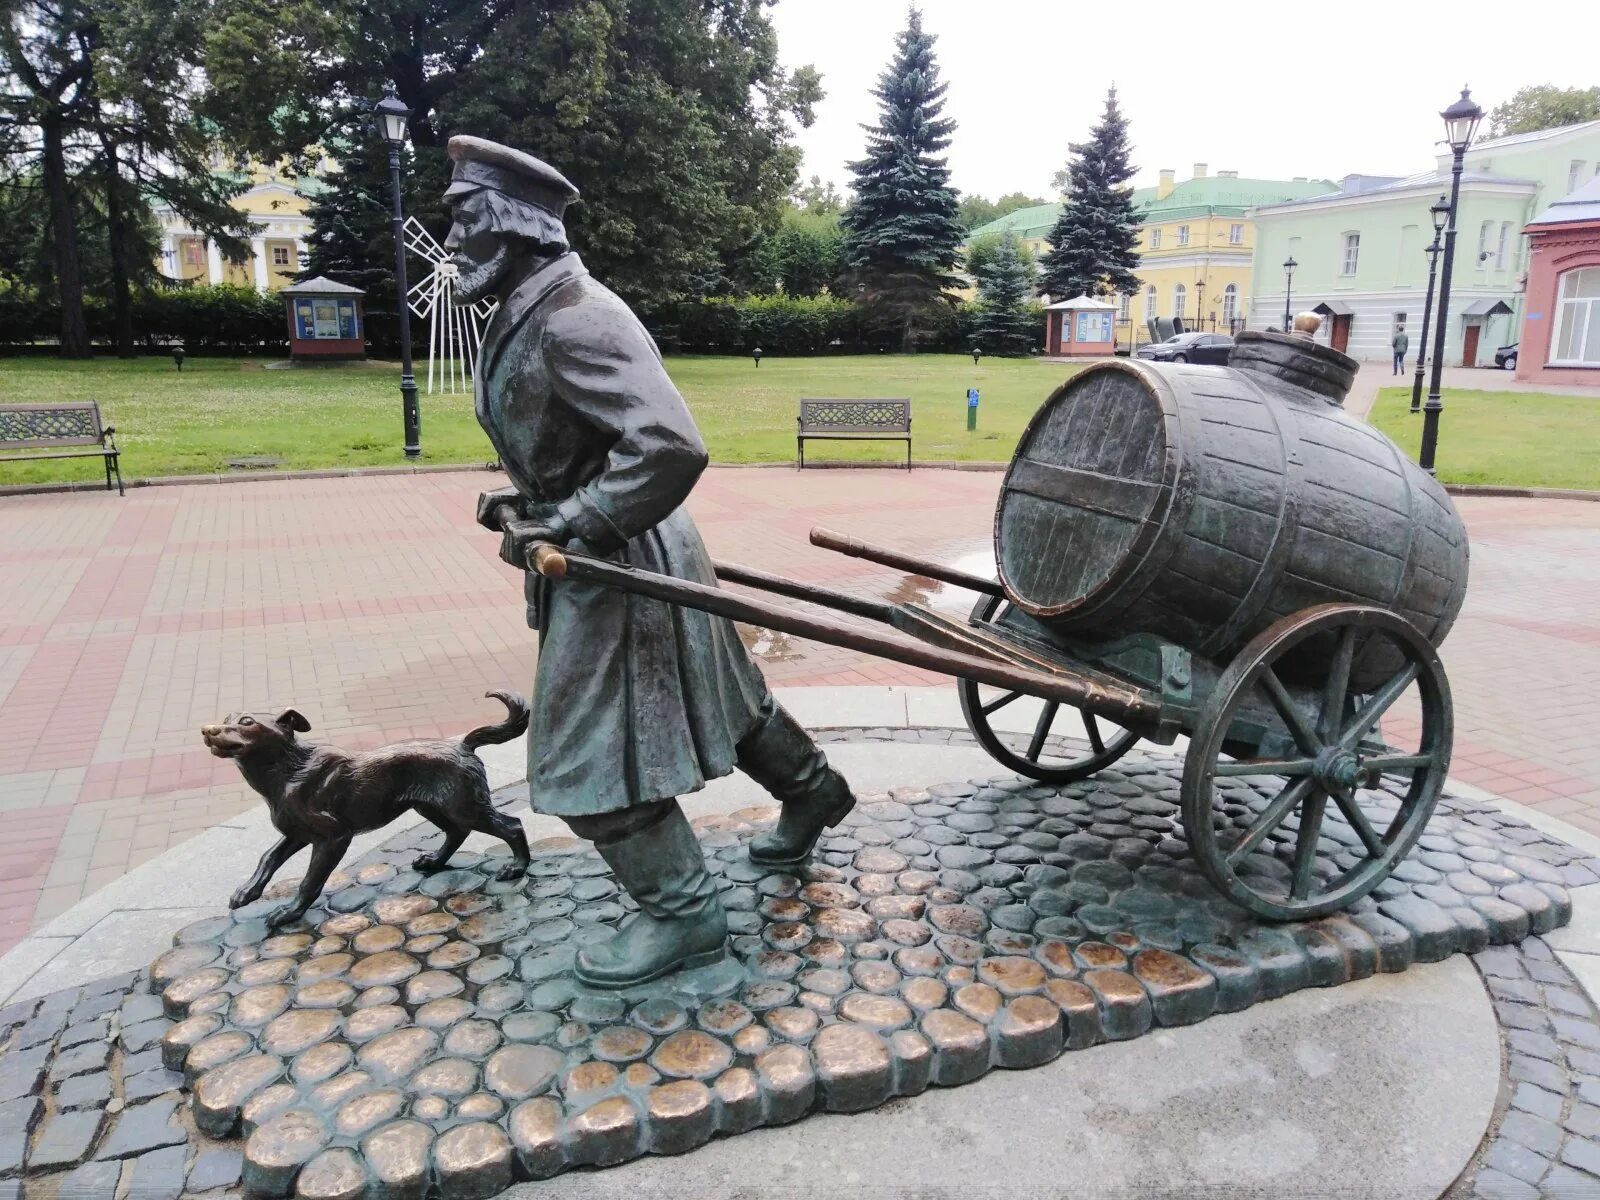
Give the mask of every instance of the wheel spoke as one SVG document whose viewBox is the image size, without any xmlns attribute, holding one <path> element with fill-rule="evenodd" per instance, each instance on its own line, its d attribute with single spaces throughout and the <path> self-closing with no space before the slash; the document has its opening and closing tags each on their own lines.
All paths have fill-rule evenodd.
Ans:
<svg viewBox="0 0 1600 1200">
<path fill-rule="evenodd" d="M 1292 899 L 1303 900 L 1308 896 L 1314 879 L 1314 870 L 1322 820 L 1328 794 L 1318 787 L 1307 799 L 1302 809 L 1294 856 L 1290 894 Z"/>
<path fill-rule="evenodd" d="M 1333 741 L 1342 718 L 1348 690 L 1348 684 L 1354 651 L 1356 627 L 1350 624 L 1343 629 L 1338 646 L 1331 662 L 1329 675 L 1322 698 L 1322 710 L 1318 726 L 1319 737 L 1325 742 Z"/>
<path fill-rule="evenodd" d="M 1436 756 L 1431 754 L 1418 754 L 1414 755 L 1399 755 L 1377 756 L 1363 759 L 1361 765 L 1370 770 L 1374 770 L 1380 775 L 1391 771 L 1412 770 L 1428 767 L 1436 763 Z"/>
<path fill-rule="evenodd" d="M 1354 794 L 1347 794 L 1342 790 L 1337 790 L 1332 793 L 1338 806 L 1348 822 L 1357 833 L 1372 858 L 1382 858 L 1388 848 L 1369 820 Z"/>
<path fill-rule="evenodd" d="M 1288 726 L 1298 746 L 1307 754 L 1314 755 L 1321 749 L 1321 743 L 1302 711 L 1270 666 L 1262 668 L 1260 681 L 1278 712 Z"/>
<path fill-rule="evenodd" d="M 1226 856 L 1227 865 L 1231 868 L 1250 854 L 1285 820 L 1288 815 L 1313 788 L 1315 782 L 1307 776 L 1286 785 L 1275 799 L 1268 804 L 1257 819 L 1250 827 L 1243 838 Z"/>
<path fill-rule="evenodd" d="M 1096 754 L 1105 754 L 1105 745 L 1099 730 L 1097 720 L 1094 714 L 1084 711 L 1083 718 L 1085 727 L 1090 743 Z"/>
<path fill-rule="evenodd" d="M 1311 774 L 1315 768 L 1315 760 L 1308 759 L 1272 760 L 1260 759 L 1217 763 L 1213 772 L 1218 776 L 1242 776 L 1268 774 L 1283 776 L 1302 776 Z"/>
<path fill-rule="evenodd" d="M 1418 665 L 1412 663 L 1371 696 L 1339 738 L 1339 744 L 1345 748 L 1353 748 L 1419 675 Z"/>
<path fill-rule="evenodd" d="M 994 712 L 1018 699 L 1023 693 L 1019 691 L 1009 693 L 997 700 L 986 705 L 980 705 L 981 712 L 986 715 Z"/>
<path fill-rule="evenodd" d="M 1059 703 L 1055 701 L 1047 701 L 1044 706 L 1035 727 L 1026 756 L 1029 760 L 1038 762 L 1047 737 L 1059 708 Z"/>
</svg>

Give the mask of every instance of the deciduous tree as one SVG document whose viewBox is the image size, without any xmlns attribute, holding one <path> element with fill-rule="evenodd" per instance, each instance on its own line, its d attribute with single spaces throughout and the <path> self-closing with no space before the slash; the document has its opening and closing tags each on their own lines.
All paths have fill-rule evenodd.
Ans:
<svg viewBox="0 0 1600 1200">
<path fill-rule="evenodd" d="M 1530 85 L 1520 89 L 1508 100 L 1494 107 L 1489 114 L 1490 134 L 1496 137 L 1536 131 L 1600 118 L 1600 86 L 1585 88 L 1563 88 L 1552 85 Z"/>
</svg>

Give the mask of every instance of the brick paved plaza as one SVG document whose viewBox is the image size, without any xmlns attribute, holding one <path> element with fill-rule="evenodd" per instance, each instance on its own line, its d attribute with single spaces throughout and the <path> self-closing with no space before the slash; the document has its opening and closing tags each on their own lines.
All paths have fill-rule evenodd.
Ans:
<svg viewBox="0 0 1600 1200">
<path fill-rule="evenodd" d="M 410 736 L 457 733 L 499 711 L 481 696 L 488 687 L 529 687 L 535 657 L 514 573 L 496 559 L 497 540 L 472 524 L 473 499 L 500 476 L 457 473 L 134 489 L 126 499 L 92 493 L 2 498 L 0 502 L 0 952 L 101 885 L 254 802 L 231 765 L 208 757 L 197 727 L 233 709 L 296 706 L 312 720 L 315 736 L 355 748 Z M 1600 504 L 1470 497 L 1459 501 L 1473 539 L 1473 579 L 1464 616 L 1444 649 L 1457 703 L 1456 777 L 1600 833 L 1600 742 L 1593 731 L 1600 687 Z M 987 553 L 998 473 L 926 470 L 916 472 L 713 468 L 691 501 L 713 555 L 859 592 L 966 607 L 970 598 L 809 547 L 806 533 L 818 523 L 978 569 Z M 933 683 L 940 677 L 827 647 L 751 631 L 748 637 L 775 684 Z"/>
</svg>

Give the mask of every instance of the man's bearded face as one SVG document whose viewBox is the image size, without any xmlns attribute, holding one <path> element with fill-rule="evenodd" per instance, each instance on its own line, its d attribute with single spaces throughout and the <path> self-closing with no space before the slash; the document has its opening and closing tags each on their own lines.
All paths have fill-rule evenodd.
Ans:
<svg viewBox="0 0 1600 1200">
<path fill-rule="evenodd" d="M 462 198 L 452 206 L 453 224 L 444 245 L 459 273 L 453 295 L 457 306 L 471 305 L 493 294 L 511 266 L 513 254 L 509 240 L 491 229 L 482 193 L 473 193 Z"/>
</svg>

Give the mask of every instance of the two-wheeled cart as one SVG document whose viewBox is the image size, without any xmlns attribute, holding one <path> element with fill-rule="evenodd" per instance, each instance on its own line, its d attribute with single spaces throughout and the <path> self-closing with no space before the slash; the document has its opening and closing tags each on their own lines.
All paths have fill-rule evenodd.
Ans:
<svg viewBox="0 0 1600 1200">
<path fill-rule="evenodd" d="M 1180 798 L 1183 833 L 1200 870 L 1228 897 L 1267 919 L 1306 919 L 1339 910 L 1386 880 L 1420 837 L 1445 783 L 1453 738 L 1450 690 L 1436 649 L 1459 609 L 1466 585 L 1466 534 L 1445 492 L 1384 437 L 1341 410 L 1356 363 L 1300 335 L 1244 334 L 1228 368 L 1115 362 L 1088 368 L 1055 392 L 1030 422 L 1006 475 L 995 517 L 996 581 L 817 529 L 812 544 L 975 592 L 980 599 L 964 621 L 922 604 L 892 604 L 719 562 L 718 579 L 833 610 L 825 615 L 541 544 L 529 561 L 544 576 L 610 587 L 954 676 L 971 733 L 998 762 L 1028 777 L 1057 784 L 1085 778 L 1117 761 L 1141 739 L 1167 744 L 1188 737 Z M 998 715 L 1024 696 L 1041 702 L 1032 730 L 1002 732 Z M 1082 714 L 1084 738 L 1066 745 L 1054 735 L 1063 709 Z M 1389 719 L 1398 747 L 1380 736 L 1379 718 Z M 1247 783 L 1256 803 L 1240 807 L 1238 783 Z M 1278 858 L 1266 871 L 1254 855 Z"/>
</svg>

